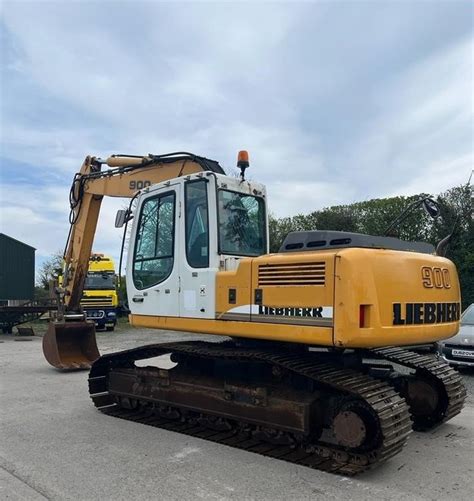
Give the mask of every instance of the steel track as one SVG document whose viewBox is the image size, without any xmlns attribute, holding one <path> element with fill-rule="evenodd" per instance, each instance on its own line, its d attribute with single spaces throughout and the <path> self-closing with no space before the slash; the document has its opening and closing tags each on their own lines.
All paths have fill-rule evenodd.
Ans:
<svg viewBox="0 0 474 501">
<path fill-rule="evenodd" d="M 441 391 L 443 399 L 443 405 L 433 416 L 429 416 L 424 423 L 414 423 L 414 429 L 421 431 L 425 431 L 433 428 L 449 420 L 460 412 L 463 407 L 466 396 L 466 390 L 462 378 L 458 372 L 451 368 L 448 364 L 433 357 L 421 355 L 398 347 L 385 347 L 370 350 L 370 354 L 396 364 L 412 369 L 416 369 L 416 375 L 427 377 L 436 382 Z"/>
<path fill-rule="evenodd" d="M 405 401 L 388 383 L 375 379 L 360 372 L 319 361 L 314 354 L 294 354 L 282 352 L 238 348 L 228 343 L 188 342 L 184 343 L 156 344 L 103 356 L 94 363 L 89 376 L 89 391 L 95 405 L 102 413 L 186 434 L 328 472 L 350 475 L 355 475 L 378 465 L 397 454 L 404 446 L 412 428 L 409 409 Z M 223 432 L 205 428 L 184 417 L 179 421 L 158 416 L 140 406 L 133 410 L 121 408 L 116 397 L 108 392 L 108 374 L 115 369 L 134 367 L 134 361 L 170 353 L 206 359 L 263 362 L 310 379 L 319 387 L 331 392 L 363 401 L 375 417 L 379 428 L 373 431 L 380 437 L 376 447 L 366 452 L 352 450 L 322 441 L 291 445 L 278 445 L 240 433 L 238 429 Z"/>
</svg>

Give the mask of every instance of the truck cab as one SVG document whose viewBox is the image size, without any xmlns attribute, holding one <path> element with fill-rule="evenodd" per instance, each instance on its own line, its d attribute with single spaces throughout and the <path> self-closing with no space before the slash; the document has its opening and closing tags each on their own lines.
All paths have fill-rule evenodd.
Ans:
<svg viewBox="0 0 474 501">
<path fill-rule="evenodd" d="M 116 277 L 114 263 L 111 257 L 101 254 L 95 253 L 90 256 L 88 271 L 82 295 L 81 304 L 87 319 L 95 322 L 97 328 L 104 328 L 109 331 L 113 331 L 117 322 L 117 318 L 118 298 L 116 288 Z"/>
</svg>

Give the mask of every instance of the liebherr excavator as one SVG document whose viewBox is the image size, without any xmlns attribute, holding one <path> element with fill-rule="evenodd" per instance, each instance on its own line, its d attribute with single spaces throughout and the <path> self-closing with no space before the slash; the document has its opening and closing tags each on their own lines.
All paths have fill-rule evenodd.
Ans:
<svg viewBox="0 0 474 501">
<path fill-rule="evenodd" d="M 46 360 L 59 369 L 90 368 L 89 389 L 94 404 L 102 413 L 196 436 L 326 471 L 352 475 L 374 467 L 401 451 L 412 429 L 428 430 L 460 413 L 466 393 L 460 376 L 443 362 L 405 350 L 402 346 L 430 343 L 453 336 L 459 328 L 460 290 L 455 266 L 448 259 L 435 255 L 433 246 L 391 238 L 332 231 L 290 232 L 278 253 L 268 254 L 268 230 L 265 186 L 245 179 L 248 153 L 239 152 L 240 178 L 228 177 L 217 162 L 189 153 L 141 156 L 114 155 L 105 160 L 87 156 L 71 187 L 71 229 L 66 249 L 62 288 L 58 288 L 59 305 L 57 318 L 50 326 L 43 345 Z M 100 356 L 95 342 L 94 324 L 86 321 L 79 306 L 102 197 L 106 196 L 133 197 L 134 203 L 117 214 L 116 226 L 126 226 L 133 217 L 129 239 L 126 273 L 131 325 L 228 337 L 215 342 L 193 341 L 160 343 Z M 169 354 L 169 366 L 151 365 L 145 360 Z"/>
</svg>

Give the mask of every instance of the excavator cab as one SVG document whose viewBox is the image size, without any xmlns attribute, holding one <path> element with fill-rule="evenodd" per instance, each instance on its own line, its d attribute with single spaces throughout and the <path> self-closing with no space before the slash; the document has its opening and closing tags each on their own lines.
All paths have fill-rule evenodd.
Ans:
<svg viewBox="0 0 474 501">
<path fill-rule="evenodd" d="M 46 359 L 53 367 L 63 370 L 68 370 L 89 369 L 94 361 L 100 357 L 100 354 L 96 343 L 95 326 L 94 322 L 85 321 L 50 321 L 46 335 L 43 338 L 43 352 Z"/>
</svg>

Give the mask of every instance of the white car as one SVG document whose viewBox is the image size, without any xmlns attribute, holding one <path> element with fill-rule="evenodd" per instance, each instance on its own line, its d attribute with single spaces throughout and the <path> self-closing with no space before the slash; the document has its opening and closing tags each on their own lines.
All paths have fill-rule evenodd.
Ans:
<svg viewBox="0 0 474 501">
<path fill-rule="evenodd" d="M 469 367 L 474 367 L 474 302 L 464 311 L 461 317 L 461 326 L 459 332 L 454 337 L 444 340 L 439 343 L 439 351 L 442 358 L 451 365 Z"/>
</svg>

